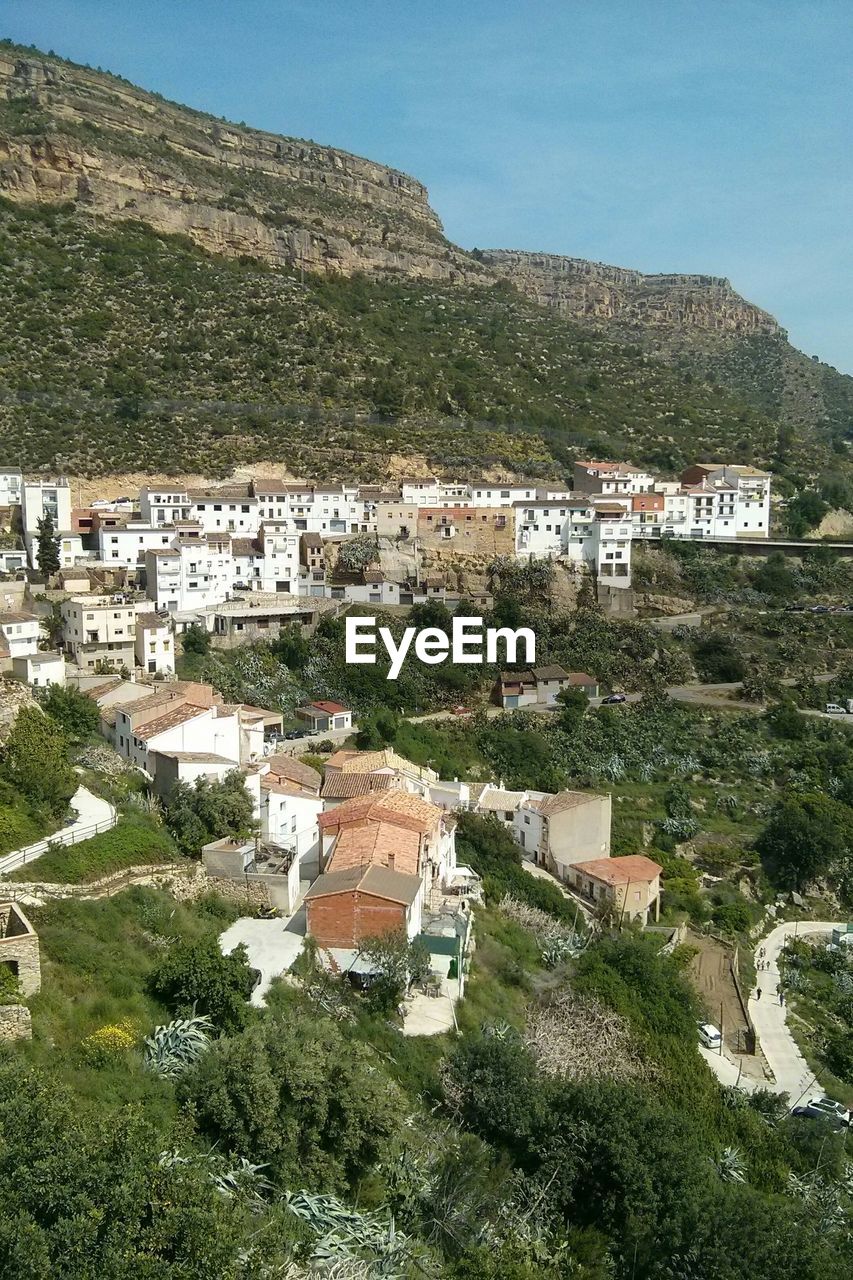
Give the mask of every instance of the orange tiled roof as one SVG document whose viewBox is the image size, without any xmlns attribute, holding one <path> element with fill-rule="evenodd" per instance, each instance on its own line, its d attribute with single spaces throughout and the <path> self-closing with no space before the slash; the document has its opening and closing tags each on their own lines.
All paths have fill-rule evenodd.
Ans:
<svg viewBox="0 0 853 1280">
<path fill-rule="evenodd" d="M 342 804 L 320 816 L 320 825 L 323 830 L 332 830 L 348 824 L 385 821 L 402 828 L 422 833 L 431 830 L 441 818 L 443 810 L 417 796 L 399 789 L 391 789 L 387 792 L 345 800 Z"/>
<path fill-rule="evenodd" d="M 142 740 L 146 741 L 162 732 L 180 725 L 203 714 L 208 709 L 188 704 L 183 704 L 138 727 L 133 730 L 134 735 Z"/>
<path fill-rule="evenodd" d="M 643 855 L 630 855 L 621 857 L 597 859 L 573 864 L 573 869 L 612 885 L 640 882 L 648 883 L 656 879 L 662 871 L 662 867 Z"/>
<path fill-rule="evenodd" d="M 371 864 L 385 867 L 409 874 L 418 874 L 420 840 L 418 834 L 387 822 L 369 822 L 364 824 L 348 826 L 341 831 L 334 844 L 327 869 L 336 871 L 356 866 Z"/>
</svg>

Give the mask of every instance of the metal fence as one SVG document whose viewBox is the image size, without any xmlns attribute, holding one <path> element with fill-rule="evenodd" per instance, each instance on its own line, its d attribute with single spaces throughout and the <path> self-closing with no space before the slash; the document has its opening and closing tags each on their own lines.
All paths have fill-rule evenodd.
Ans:
<svg viewBox="0 0 853 1280">
<path fill-rule="evenodd" d="M 116 817 L 114 812 L 110 818 L 80 827 L 73 826 L 59 830 L 52 835 L 25 848 L 11 853 L 0 859 L 0 876 L 13 871 L 57 847 L 74 845 L 113 828 L 116 824 Z"/>
</svg>

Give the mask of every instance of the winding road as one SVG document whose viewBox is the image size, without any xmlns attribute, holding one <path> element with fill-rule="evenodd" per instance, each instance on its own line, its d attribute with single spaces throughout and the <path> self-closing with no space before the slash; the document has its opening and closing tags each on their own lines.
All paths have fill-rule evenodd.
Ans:
<svg viewBox="0 0 853 1280">
<path fill-rule="evenodd" d="M 788 1006 L 780 1004 L 776 988 L 780 981 L 779 956 L 787 941 L 794 937 L 828 937 L 834 928 L 843 927 L 839 922 L 799 921 L 780 924 L 758 943 L 755 954 L 756 988 L 750 997 L 748 1007 L 760 1045 L 774 1079 L 764 1082 L 757 1082 L 742 1075 L 736 1061 L 700 1046 L 701 1054 L 723 1085 L 737 1085 L 748 1092 L 757 1087 L 765 1087 L 778 1094 L 787 1093 L 790 1107 L 796 1106 L 806 1095 L 816 1095 L 823 1090 L 799 1049 L 787 1024 Z M 759 959 L 768 966 L 758 971 Z M 759 988 L 762 996 L 757 998 Z"/>
</svg>

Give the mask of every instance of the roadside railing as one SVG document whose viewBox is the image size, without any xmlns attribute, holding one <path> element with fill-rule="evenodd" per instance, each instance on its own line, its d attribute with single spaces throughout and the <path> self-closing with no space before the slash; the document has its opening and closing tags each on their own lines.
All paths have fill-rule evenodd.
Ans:
<svg viewBox="0 0 853 1280">
<path fill-rule="evenodd" d="M 113 828 L 116 823 L 115 813 L 110 817 L 97 822 L 80 826 L 72 826 L 59 830 L 52 835 L 25 848 L 11 853 L 0 859 L 0 877 L 40 857 L 58 846 L 69 847 Z"/>
</svg>

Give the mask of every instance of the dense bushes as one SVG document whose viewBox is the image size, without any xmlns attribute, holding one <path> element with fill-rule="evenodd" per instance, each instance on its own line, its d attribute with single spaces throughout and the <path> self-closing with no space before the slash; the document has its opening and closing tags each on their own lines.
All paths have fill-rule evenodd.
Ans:
<svg viewBox="0 0 853 1280">
<path fill-rule="evenodd" d="M 506 894 L 546 911 L 558 919 L 570 922 L 576 917 L 576 910 L 555 885 L 533 876 L 522 867 L 521 850 L 512 836 L 494 816 L 485 817 L 469 812 L 460 812 L 458 816 L 457 839 L 457 854 L 460 862 L 471 867 L 483 879 L 488 902 L 497 902 Z"/>
</svg>

